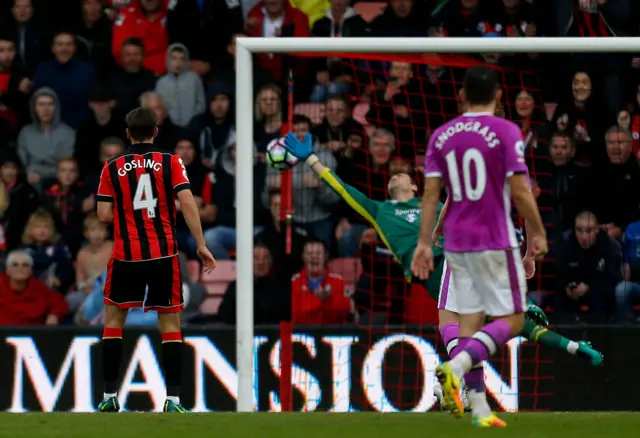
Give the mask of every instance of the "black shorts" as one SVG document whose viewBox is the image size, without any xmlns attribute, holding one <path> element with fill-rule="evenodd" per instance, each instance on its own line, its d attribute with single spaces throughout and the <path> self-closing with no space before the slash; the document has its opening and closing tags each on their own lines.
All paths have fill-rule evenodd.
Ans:
<svg viewBox="0 0 640 438">
<path fill-rule="evenodd" d="M 175 256 L 143 261 L 123 261 L 111 259 L 108 264 L 106 280 L 104 290 L 104 304 L 115 305 L 121 309 L 140 308 L 144 307 L 144 311 L 152 310 L 169 313 L 180 312 L 184 308 L 179 257 Z"/>
</svg>

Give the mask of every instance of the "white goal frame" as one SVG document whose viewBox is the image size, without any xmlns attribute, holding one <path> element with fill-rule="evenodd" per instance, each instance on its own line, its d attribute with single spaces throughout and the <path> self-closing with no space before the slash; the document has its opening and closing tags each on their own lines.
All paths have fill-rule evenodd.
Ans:
<svg viewBox="0 0 640 438">
<path fill-rule="evenodd" d="M 238 385 L 237 390 L 237 412 L 254 412 L 254 363 L 253 278 L 253 247 L 254 243 L 253 224 L 253 173 L 254 153 L 253 122 L 254 115 L 253 62 L 252 55 L 256 53 L 298 53 L 302 52 L 375 53 L 480 53 L 484 52 L 501 53 L 560 53 L 581 52 L 598 53 L 613 52 L 640 53 L 640 38 L 625 37 L 589 38 L 540 38 L 237 38 L 236 43 L 236 131 L 237 135 L 236 212 L 237 301 L 236 352 Z"/>
</svg>

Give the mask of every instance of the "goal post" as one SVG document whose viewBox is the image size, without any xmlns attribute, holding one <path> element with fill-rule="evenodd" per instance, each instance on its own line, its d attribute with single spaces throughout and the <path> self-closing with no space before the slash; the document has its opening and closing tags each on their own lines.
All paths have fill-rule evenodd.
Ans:
<svg viewBox="0 0 640 438">
<path fill-rule="evenodd" d="M 378 53 L 382 54 L 417 53 L 433 54 L 438 53 L 565 53 L 569 52 L 592 53 L 637 53 L 640 49 L 640 39 L 628 37 L 619 38 L 544 38 L 320 38 L 237 38 L 236 43 L 236 129 L 237 135 L 236 172 L 236 226 L 237 290 L 236 361 L 238 381 L 237 392 L 237 412 L 251 412 L 255 410 L 255 372 L 253 304 L 253 217 L 254 177 L 252 172 L 254 159 L 253 119 L 254 115 L 253 54 L 258 53 Z"/>
</svg>

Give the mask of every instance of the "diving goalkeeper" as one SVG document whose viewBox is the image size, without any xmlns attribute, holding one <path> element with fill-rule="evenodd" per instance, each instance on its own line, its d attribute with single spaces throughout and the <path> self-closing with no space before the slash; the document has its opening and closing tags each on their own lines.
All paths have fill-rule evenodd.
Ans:
<svg viewBox="0 0 640 438">
<path fill-rule="evenodd" d="M 312 151 L 312 136 L 308 133 L 302 143 L 292 132 L 285 137 L 285 148 L 299 160 L 306 162 L 325 184 L 335 191 L 350 207 L 363 217 L 374 227 L 381 239 L 391 252 L 398 263 L 402 266 L 408 281 L 412 281 L 410 267 L 414 251 L 417 245 L 421 213 L 420 198 L 416 196 L 418 188 L 411 176 L 405 173 L 399 173 L 391 177 L 388 184 L 389 200 L 381 202 L 372 200 L 353 187 L 345 183 L 333 172 L 322 164 Z M 577 355 L 588 360 L 596 367 L 602 364 L 602 354 L 591 348 L 589 343 L 572 341 L 543 327 L 549 324 L 543 310 L 529 302 L 526 311 L 526 321 L 521 335 L 529 340 Z M 444 255 L 440 246 L 432 245 L 435 269 L 428 279 L 422 283 L 434 300 L 438 301 L 443 271 L 445 266 Z M 439 211 L 444 206 L 439 203 Z M 448 350 L 453 347 L 447 345 Z"/>
</svg>

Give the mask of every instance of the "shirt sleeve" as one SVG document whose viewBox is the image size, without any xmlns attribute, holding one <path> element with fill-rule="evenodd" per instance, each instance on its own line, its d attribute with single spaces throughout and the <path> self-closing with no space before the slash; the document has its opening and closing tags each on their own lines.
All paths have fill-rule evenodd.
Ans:
<svg viewBox="0 0 640 438">
<path fill-rule="evenodd" d="M 334 172 L 327 168 L 318 176 L 336 193 L 355 211 L 363 217 L 369 222 L 374 224 L 378 208 L 380 203 L 369 198 L 355 188 L 343 182 Z"/>
<path fill-rule="evenodd" d="M 431 137 L 429 141 L 425 158 L 424 168 L 425 170 L 425 177 L 430 178 L 438 178 L 442 177 L 442 171 L 436 157 L 437 153 L 437 147 L 436 149 L 435 144 L 437 137 L 436 132 Z"/>
<path fill-rule="evenodd" d="M 101 173 L 101 174 L 96 198 L 98 202 L 108 202 L 112 203 L 114 199 L 114 192 L 112 183 L 108 167 L 110 163 L 106 162 Z"/>
<path fill-rule="evenodd" d="M 507 173 L 507 177 L 520 173 L 528 176 L 528 169 L 525 160 L 525 145 L 522 139 L 522 134 L 520 129 L 513 123 L 509 121 L 505 121 L 503 131 L 500 139 L 504 146 L 505 168 Z"/>
<path fill-rule="evenodd" d="M 183 190 L 191 190 L 190 182 L 188 178 L 186 169 L 182 160 L 178 155 L 172 155 L 171 165 L 172 183 L 175 194 Z"/>
</svg>

